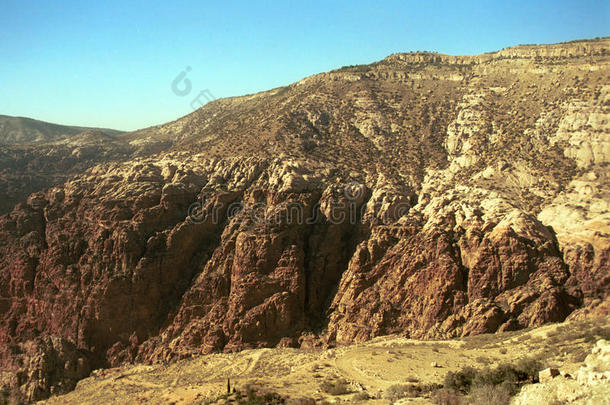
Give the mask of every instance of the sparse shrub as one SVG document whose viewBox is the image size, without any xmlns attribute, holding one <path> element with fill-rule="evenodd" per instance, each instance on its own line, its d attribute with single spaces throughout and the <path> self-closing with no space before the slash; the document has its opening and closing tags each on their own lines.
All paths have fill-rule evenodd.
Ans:
<svg viewBox="0 0 610 405">
<path fill-rule="evenodd" d="M 500 385 L 482 385 L 474 387 L 471 392 L 471 403 L 474 405 L 508 405 L 512 394 L 509 387 L 504 384 Z"/>
<path fill-rule="evenodd" d="M 610 327 L 595 327 L 592 332 L 596 337 L 596 340 L 601 339 L 610 340 Z"/>
<path fill-rule="evenodd" d="M 285 403 L 285 399 L 280 396 L 279 394 L 270 392 L 259 394 L 251 387 L 247 385 L 246 390 L 246 394 L 245 398 L 241 397 L 241 393 L 237 393 L 238 398 L 237 403 L 240 405 L 279 405 Z"/>
<path fill-rule="evenodd" d="M 370 69 L 371 65 L 346 65 L 348 66 L 343 66 L 340 68 L 335 71 L 337 72 L 368 72 Z"/>
<path fill-rule="evenodd" d="M 443 384 L 431 383 L 429 384 L 422 384 L 418 385 L 422 393 L 427 393 L 434 392 L 438 390 L 443 388 Z"/>
<path fill-rule="evenodd" d="M 461 405 L 462 401 L 458 394 L 456 390 L 444 388 L 436 390 L 432 395 L 431 398 L 434 404 L 439 405 Z"/>
<path fill-rule="evenodd" d="M 538 372 L 544 368 L 543 364 L 539 360 L 532 358 L 525 358 L 518 361 L 516 367 L 518 372 L 522 377 L 524 379 L 530 379 L 533 383 L 533 381 L 537 381 L 538 377 Z"/>
<path fill-rule="evenodd" d="M 455 372 L 449 371 L 445 377 L 444 384 L 445 388 L 463 392 L 465 393 L 469 392 L 471 386 L 478 371 L 472 367 L 464 367 L 461 371 Z"/>
<path fill-rule="evenodd" d="M 212 402 L 231 403 L 235 403 L 241 405 L 279 405 L 283 404 L 287 401 L 277 393 L 269 392 L 259 394 L 255 389 L 250 386 L 246 386 L 245 396 L 241 391 L 237 390 L 230 394 L 223 394 L 218 397 Z M 311 403 L 301 403 L 298 405 L 307 405 Z"/>
<path fill-rule="evenodd" d="M 369 399 L 370 398 L 369 394 L 366 391 L 362 391 L 354 395 L 353 399 L 357 401 L 364 401 Z"/>
<path fill-rule="evenodd" d="M 492 369 L 486 369 L 480 370 L 470 367 L 466 367 L 457 372 L 449 372 L 445 378 L 445 388 L 452 389 L 465 393 L 471 392 L 474 387 L 489 386 L 502 386 L 512 395 L 518 392 L 519 388 L 523 383 L 534 382 L 538 379 L 538 373 L 543 367 L 541 362 L 535 359 L 526 358 L 519 361 L 515 364 L 501 364 Z"/>
<path fill-rule="evenodd" d="M 397 384 L 389 387 L 385 390 L 384 394 L 384 398 L 388 399 L 389 400 L 396 400 L 402 398 L 404 398 L 408 396 L 408 385 L 401 384 Z"/>
<path fill-rule="evenodd" d="M 346 394 L 350 392 L 348 386 L 347 382 L 344 380 L 340 380 L 336 381 L 325 381 L 320 385 L 320 389 L 324 392 L 331 395 L 341 395 Z"/>
<path fill-rule="evenodd" d="M 384 398 L 391 400 L 395 400 L 408 397 L 417 397 L 425 393 L 439 388 L 439 386 L 435 384 L 413 385 L 415 384 L 396 384 L 387 388 L 384 394 Z"/>
</svg>

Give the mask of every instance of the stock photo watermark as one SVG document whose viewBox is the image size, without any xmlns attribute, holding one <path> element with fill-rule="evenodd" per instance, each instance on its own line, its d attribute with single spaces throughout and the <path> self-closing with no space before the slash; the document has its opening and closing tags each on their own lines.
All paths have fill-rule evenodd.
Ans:
<svg viewBox="0 0 610 405">
<path fill-rule="evenodd" d="M 186 97 L 192 92 L 193 88 L 192 82 L 187 76 L 193 69 L 189 66 L 188 66 L 177 75 L 171 83 L 171 89 L 174 94 L 180 97 Z M 216 97 L 211 93 L 209 89 L 204 89 L 198 93 L 196 97 L 190 102 L 190 106 L 194 111 L 202 107 L 209 102 L 216 100 Z"/>
<path fill-rule="evenodd" d="M 376 214 L 374 220 L 381 224 L 388 225 L 407 214 L 411 208 L 411 204 L 405 201 L 392 204 L 387 210 L 382 210 L 383 202 L 379 201 L 372 207 L 362 203 L 366 187 L 358 183 L 351 183 L 342 188 L 344 199 L 340 200 L 331 197 L 324 204 L 318 203 L 311 207 L 299 202 L 290 202 L 286 204 L 279 210 L 269 210 L 270 207 L 263 203 L 256 203 L 245 207 L 241 202 L 234 202 L 225 206 L 222 202 L 211 203 L 211 195 L 204 193 L 200 199 L 189 206 L 187 220 L 192 223 L 199 224 L 209 221 L 213 224 L 218 224 L 225 220 L 231 220 L 235 218 L 258 225 L 277 225 L 281 224 L 294 225 L 313 224 L 320 223 L 323 219 L 328 223 L 336 225 L 347 223 L 354 225 L 360 223 L 369 209 Z"/>
</svg>

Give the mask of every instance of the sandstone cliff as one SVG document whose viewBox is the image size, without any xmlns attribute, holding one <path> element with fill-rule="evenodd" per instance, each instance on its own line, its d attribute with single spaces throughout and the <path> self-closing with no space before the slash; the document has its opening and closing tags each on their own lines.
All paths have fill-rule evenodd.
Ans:
<svg viewBox="0 0 610 405">
<path fill-rule="evenodd" d="M 48 379 L 35 394 L 25 381 L 18 381 L 31 400 L 67 386 L 85 370 L 132 361 L 166 361 L 199 353 L 265 346 L 300 346 L 354 342 L 393 332 L 420 338 L 442 338 L 523 328 L 562 320 L 581 306 L 605 300 L 609 284 L 610 230 L 608 164 L 610 160 L 610 41 L 606 39 L 579 43 L 510 48 L 491 55 L 458 58 L 432 54 L 399 54 L 368 66 L 351 67 L 307 78 L 290 86 L 250 96 L 218 100 L 175 122 L 121 136 L 126 145 L 149 145 L 149 152 L 95 166 L 59 185 L 33 194 L 0 219 L 0 347 L 6 367 L 18 374 L 14 348 L 37 340 L 70 342 L 87 359 L 80 372 L 66 373 L 62 384 Z"/>
</svg>

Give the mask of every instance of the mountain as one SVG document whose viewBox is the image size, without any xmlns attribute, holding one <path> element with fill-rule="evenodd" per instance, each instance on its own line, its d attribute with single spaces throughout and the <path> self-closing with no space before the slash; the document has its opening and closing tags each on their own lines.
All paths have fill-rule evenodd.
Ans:
<svg viewBox="0 0 610 405">
<path fill-rule="evenodd" d="M 119 135 L 121 131 L 109 129 L 103 129 L 60 125 L 22 117 L 15 117 L 0 115 L 0 145 L 7 145 L 21 143 L 39 143 L 52 141 L 67 138 L 83 132 L 92 130 L 99 131 L 104 135 Z"/>
<path fill-rule="evenodd" d="M 122 132 L 114 130 L 64 126 L 48 123 L 27 118 L 0 116 L 0 215 L 10 212 L 17 203 L 25 201 L 30 194 L 62 184 L 71 177 L 103 162 L 128 160 L 134 156 L 150 153 L 140 147 L 131 145 L 120 137 Z"/>
<path fill-rule="evenodd" d="M 395 54 L 370 65 L 352 66 L 312 76 L 291 85 L 257 94 L 218 100 L 174 122 L 118 136 L 117 140 L 138 152 L 89 167 L 60 185 L 34 193 L 0 220 L 0 361 L 6 371 L 4 386 L 16 386 L 30 401 L 70 389 L 92 369 L 130 362 L 165 362 L 204 353 L 260 347 L 310 347 L 361 342 L 387 333 L 426 339 L 448 338 L 500 331 L 510 331 L 602 313 L 607 315 L 610 259 L 610 38 L 550 45 L 519 46 L 484 55 L 456 56 L 427 53 Z"/>
</svg>

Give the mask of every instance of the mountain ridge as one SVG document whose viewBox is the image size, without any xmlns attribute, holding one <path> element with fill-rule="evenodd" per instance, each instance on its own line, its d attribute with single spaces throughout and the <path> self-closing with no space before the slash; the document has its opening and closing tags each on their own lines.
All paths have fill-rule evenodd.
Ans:
<svg viewBox="0 0 610 405">
<path fill-rule="evenodd" d="M 70 126 L 47 122 L 31 118 L 14 116 L 0 115 L 0 144 L 7 145 L 21 143 L 40 143 L 61 140 L 88 131 L 96 131 L 104 135 L 117 135 L 124 132 L 112 129 L 75 126 Z"/>
<path fill-rule="evenodd" d="M 65 182 L 32 194 L 0 220 L 0 362 L 14 374 L 5 385 L 16 385 L 31 400 L 68 390 L 92 368 L 115 366 L 129 362 L 165 362 L 204 353 L 262 347 L 310 347 L 352 343 L 394 333 L 413 338 L 439 339 L 526 328 L 586 315 L 604 307 L 610 282 L 610 173 L 610 82 L 610 55 L 606 52 L 555 56 L 558 45 L 541 58 L 503 58 L 480 64 L 438 64 L 425 59 L 416 65 L 399 59 L 370 65 L 366 71 L 329 72 L 311 76 L 289 86 L 243 97 L 217 100 L 176 121 L 119 136 L 121 143 L 138 152 L 88 167 Z M 48 369 L 50 360 L 39 360 L 40 353 L 70 367 L 52 378 L 25 378 Z M 609 39 L 591 42 L 596 48 L 607 50 Z M 20 364 L 16 359 L 39 358 Z"/>
</svg>

